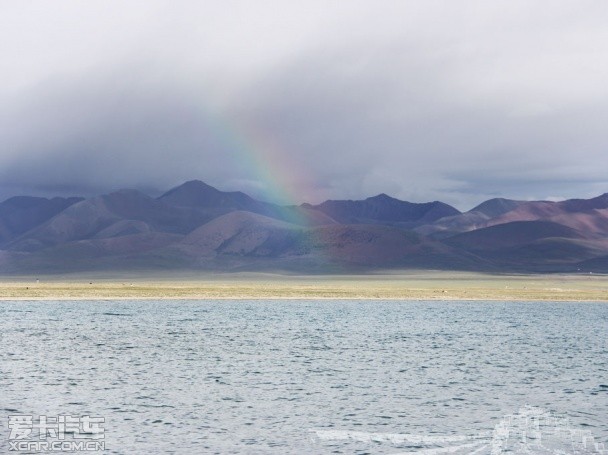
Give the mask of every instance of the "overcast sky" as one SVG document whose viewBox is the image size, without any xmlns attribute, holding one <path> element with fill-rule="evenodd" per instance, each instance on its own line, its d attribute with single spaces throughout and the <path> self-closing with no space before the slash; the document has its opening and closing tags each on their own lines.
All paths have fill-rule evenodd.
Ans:
<svg viewBox="0 0 608 455">
<path fill-rule="evenodd" d="M 329 198 L 362 198 L 381 193 L 416 202 L 440 199 L 464 210 L 492 196 L 525 199 L 592 197 L 608 190 L 608 2 L 579 0 L 383 1 L 175 1 L 14 1 L 0 2 L 0 200 L 18 194 L 90 196 L 129 186 L 155 195 L 186 180 L 200 179 L 223 190 L 242 190 L 261 198 L 317 202 Z"/>
</svg>

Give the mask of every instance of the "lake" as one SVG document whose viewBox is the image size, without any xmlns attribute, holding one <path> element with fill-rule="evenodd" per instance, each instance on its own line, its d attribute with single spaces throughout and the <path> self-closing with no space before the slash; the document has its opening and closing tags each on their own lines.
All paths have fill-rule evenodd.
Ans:
<svg viewBox="0 0 608 455">
<path fill-rule="evenodd" d="M 9 438 L 8 415 L 52 416 L 101 416 L 106 453 L 243 453 L 262 454 L 389 453 L 524 453 L 603 453 L 601 443 L 608 445 L 608 309 L 607 303 L 323 300 L 221 301 L 70 301 L 0 302 L 1 337 L 0 402 L 3 423 L 0 430 L 0 451 L 7 451 Z"/>
</svg>

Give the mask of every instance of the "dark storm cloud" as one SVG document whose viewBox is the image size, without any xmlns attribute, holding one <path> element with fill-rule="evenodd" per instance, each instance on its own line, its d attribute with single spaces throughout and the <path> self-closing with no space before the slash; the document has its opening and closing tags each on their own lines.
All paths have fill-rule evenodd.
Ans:
<svg viewBox="0 0 608 455">
<path fill-rule="evenodd" d="M 28 107 L 19 115 L 14 115 L 8 127 L 13 138 L 11 156 L 5 157 L 0 178 L 6 184 L 29 186 L 33 189 L 45 191 L 63 187 L 88 194 L 126 186 L 161 188 L 178 182 L 185 176 L 184 171 L 190 170 L 193 176 L 203 171 L 222 177 L 222 164 L 208 158 L 219 149 L 208 130 L 204 110 L 190 101 L 190 96 L 172 85 L 149 83 L 143 73 L 136 78 L 126 77 L 127 72 L 103 77 L 95 76 L 80 80 L 73 80 L 63 86 L 43 85 L 33 94 Z"/>
<path fill-rule="evenodd" d="M 526 2 L 350 2 L 346 5 L 309 2 L 301 6 L 256 2 L 256 9 L 246 2 L 144 2 L 62 2 L 44 14 L 17 3 L 4 7 L 1 45 L 5 56 L 0 94 L 0 197 L 21 193 L 91 195 L 126 186 L 157 193 L 190 178 L 200 178 L 223 189 L 240 189 L 271 198 L 262 174 L 243 159 L 258 147 L 241 130 L 242 124 L 280 145 L 279 160 L 303 177 L 302 197 L 315 202 L 324 198 L 360 198 L 383 192 L 414 201 L 440 199 L 466 209 L 488 197 L 534 198 L 589 197 L 606 191 L 608 97 L 604 88 L 608 67 L 608 35 L 603 24 L 608 12 L 604 2 L 552 2 L 552 8 Z"/>
<path fill-rule="evenodd" d="M 361 62 L 361 50 L 305 59 L 298 62 L 263 86 L 256 89 L 250 104 L 257 107 L 256 115 L 268 125 L 273 125 L 282 139 L 306 150 L 307 165 L 314 168 L 328 186 L 330 194 L 342 197 L 359 197 L 384 191 L 411 200 L 441 199 L 460 205 L 487 197 L 503 196 L 525 198 L 537 198 L 579 195 L 590 196 L 607 190 L 607 179 L 599 162 L 608 164 L 604 146 L 608 137 L 603 125 L 608 113 L 604 107 L 593 106 L 538 112 L 539 107 L 488 98 L 484 103 L 471 102 L 472 87 L 462 87 L 450 77 L 450 62 L 430 59 L 415 49 L 404 47 L 374 53 L 372 49 L 364 50 L 365 60 Z M 393 59 L 399 59 L 406 68 L 398 68 Z"/>
</svg>

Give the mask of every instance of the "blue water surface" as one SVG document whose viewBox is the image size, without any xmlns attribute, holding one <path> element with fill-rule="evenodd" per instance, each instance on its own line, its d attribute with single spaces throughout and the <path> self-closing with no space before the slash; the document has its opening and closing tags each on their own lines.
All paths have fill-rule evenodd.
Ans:
<svg viewBox="0 0 608 455">
<path fill-rule="evenodd" d="M 402 441 L 362 440 L 358 438 L 319 438 L 319 431 L 337 430 L 362 434 L 408 434 L 452 436 L 492 431 L 502 418 L 527 404 L 567 417 L 573 427 L 590 430 L 598 441 L 608 444 L 608 305 L 603 303 L 370 301 L 359 300 L 151 301 L 72 301 L 0 302 L 1 339 L 0 364 L 0 452 L 8 447 L 7 419 L 10 414 L 104 416 L 106 453 L 258 453 L 262 454 L 315 453 L 423 453 L 428 447 Z"/>
</svg>

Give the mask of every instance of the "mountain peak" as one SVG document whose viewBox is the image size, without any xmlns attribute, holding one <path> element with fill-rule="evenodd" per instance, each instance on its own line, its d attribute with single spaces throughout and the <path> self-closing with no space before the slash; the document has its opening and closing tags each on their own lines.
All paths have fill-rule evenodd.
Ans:
<svg viewBox="0 0 608 455">
<path fill-rule="evenodd" d="M 176 188 L 182 187 L 186 188 L 199 189 L 209 189 L 213 190 L 218 191 L 217 189 L 200 180 L 196 179 L 192 180 L 187 181 L 178 187 Z"/>
<path fill-rule="evenodd" d="M 571 199 L 563 201 L 559 203 L 562 207 L 569 211 L 581 211 L 597 209 L 604 209 L 608 208 L 608 192 L 601 195 L 590 199 Z"/>
<path fill-rule="evenodd" d="M 608 201 L 608 193 L 605 193 L 592 199 L 593 200 L 600 202 Z"/>
<path fill-rule="evenodd" d="M 217 189 L 199 180 L 191 180 L 168 191 L 158 198 L 158 199 L 176 206 L 207 208 L 211 207 L 218 208 L 235 208 L 240 209 L 247 208 L 256 202 L 243 192 L 225 192 Z"/>
<path fill-rule="evenodd" d="M 368 201 L 396 201 L 403 202 L 399 200 L 390 196 L 385 193 L 381 193 L 377 195 L 372 197 L 367 198 Z"/>
<path fill-rule="evenodd" d="M 175 193 L 194 192 L 199 192 L 197 193 L 206 192 L 218 192 L 220 191 L 200 180 L 190 180 L 169 190 L 158 199 L 164 198 L 164 197 Z"/>
<path fill-rule="evenodd" d="M 349 224 L 381 224 L 408 223 L 412 225 L 424 222 L 430 222 L 442 217 L 461 213 L 454 208 L 446 204 L 438 202 L 414 203 L 393 198 L 383 192 L 375 196 L 359 201 L 330 200 L 311 207 L 324 213 L 339 222 Z"/>
<path fill-rule="evenodd" d="M 482 203 L 470 210 L 470 212 L 479 212 L 491 217 L 497 217 L 512 210 L 516 208 L 524 202 L 502 198 L 494 198 L 486 201 Z"/>
</svg>

